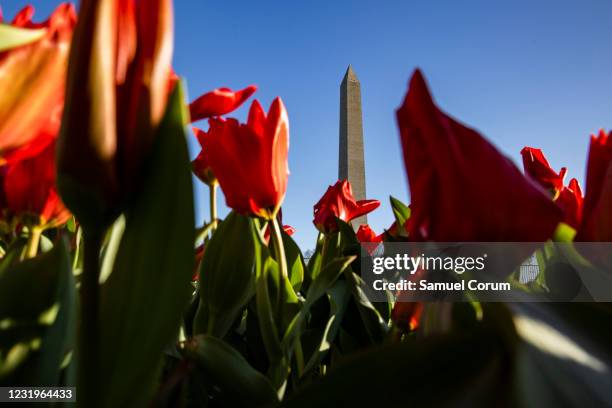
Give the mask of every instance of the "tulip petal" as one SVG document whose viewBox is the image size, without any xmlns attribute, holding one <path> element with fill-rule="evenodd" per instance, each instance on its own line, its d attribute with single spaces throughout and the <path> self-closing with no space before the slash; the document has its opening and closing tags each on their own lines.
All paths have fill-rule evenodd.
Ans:
<svg viewBox="0 0 612 408">
<path fill-rule="evenodd" d="M 542 242 L 549 238 L 562 217 L 560 209 L 533 184 L 526 179 L 511 161 L 501 154 L 476 131 L 464 126 L 439 110 L 432 99 L 422 74 L 417 70 L 412 77 L 407 95 L 397 114 L 412 200 L 411 206 L 412 212 L 407 224 L 411 239 L 423 239 L 445 242 L 475 241 Z"/>
<path fill-rule="evenodd" d="M 233 111 L 239 107 L 256 91 L 257 87 L 252 85 L 235 92 L 228 88 L 219 88 L 202 95 L 192 102 L 189 107 L 192 122 L 211 117 L 224 115 Z"/>
</svg>

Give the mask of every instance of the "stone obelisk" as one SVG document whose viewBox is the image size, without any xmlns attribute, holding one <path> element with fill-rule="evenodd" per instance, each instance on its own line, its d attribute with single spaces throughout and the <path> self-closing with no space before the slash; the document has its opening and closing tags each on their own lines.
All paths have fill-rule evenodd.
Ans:
<svg viewBox="0 0 612 408">
<path fill-rule="evenodd" d="M 351 66 L 349 65 L 340 87 L 340 114 L 339 137 L 339 179 L 347 179 L 351 184 L 353 194 L 356 200 L 362 200 L 366 197 L 364 152 L 362 118 L 360 83 L 355 74 Z M 352 221 L 355 230 L 358 229 L 359 225 L 367 223 L 367 216 L 362 216 Z"/>
</svg>

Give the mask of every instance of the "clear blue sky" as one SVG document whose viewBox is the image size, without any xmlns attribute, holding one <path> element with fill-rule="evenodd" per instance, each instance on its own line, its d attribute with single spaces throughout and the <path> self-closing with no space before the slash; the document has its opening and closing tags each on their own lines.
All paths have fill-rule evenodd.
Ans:
<svg viewBox="0 0 612 408">
<path fill-rule="evenodd" d="M 316 231 L 312 224 L 312 206 L 337 176 L 339 85 L 348 64 L 352 64 L 362 84 L 368 198 L 381 199 L 382 207 L 369 216 L 370 224 L 379 232 L 393 221 L 387 198 L 390 194 L 409 202 L 394 113 L 401 101 L 413 68 L 421 66 L 442 109 L 484 133 L 499 149 L 520 163 L 519 150 L 525 145 L 543 148 L 554 168 L 569 166 L 569 176 L 583 180 L 589 133 L 612 126 L 612 2 L 608 0 L 416 1 L 230 1 L 176 0 L 175 70 L 187 79 L 191 97 L 220 86 L 238 88 L 254 83 L 260 87 L 256 95 L 267 107 L 275 96 L 281 96 L 288 108 L 291 130 L 290 163 L 291 176 L 284 208 L 284 221 L 298 229 L 295 238 L 304 249 L 313 248 Z M 18 0 L 0 1 L 6 17 L 11 17 L 22 3 Z M 31 1 L 42 16 L 47 14 L 57 0 Z M 208 213 L 206 200 L 201 200 L 200 214 Z M 198 185 L 196 197 L 204 199 L 205 190 Z M 247 110 L 244 106 L 235 115 L 244 119 Z"/>
</svg>

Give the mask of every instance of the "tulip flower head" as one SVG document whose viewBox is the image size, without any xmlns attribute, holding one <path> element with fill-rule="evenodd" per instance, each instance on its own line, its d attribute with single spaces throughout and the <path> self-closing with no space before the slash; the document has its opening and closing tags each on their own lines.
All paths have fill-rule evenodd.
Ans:
<svg viewBox="0 0 612 408">
<path fill-rule="evenodd" d="M 385 234 L 378 235 L 372 230 L 368 224 L 360 225 L 356 234 L 358 240 L 361 244 L 364 249 L 371 255 L 373 255 L 383 241 L 383 235 Z"/>
<path fill-rule="evenodd" d="M 578 182 L 575 178 L 572 178 L 568 186 L 563 188 L 555 201 L 563 211 L 564 215 L 564 222 L 573 227 L 574 228 L 579 228 L 582 219 L 583 203 L 583 198 L 582 191 Z"/>
<path fill-rule="evenodd" d="M 525 173 L 541 185 L 546 190 L 551 192 L 552 196 L 556 198 L 563 188 L 565 175 L 568 170 L 564 167 L 560 169 L 559 173 L 555 172 L 550 165 L 543 153 L 541 149 L 529 147 L 524 147 L 521 151 Z"/>
<path fill-rule="evenodd" d="M 38 30 L 42 35 L 37 40 L 0 52 L 0 164 L 35 156 L 47 147 L 55 138 L 59 130 L 64 99 L 64 93 L 68 56 L 73 30 L 76 23 L 76 12 L 72 5 L 64 3 L 56 8 L 49 18 L 40 24 L 32 21 L 34 10 L 33 6 L 27 6 L 16 15 L 10 25 L 34 32 Z"/>
<path fill-rule="evenodd" d="M 349 222 L 358 217 L 366 214 L 378 208 L 381 203 L 377 200 L 362 200 L 356 201 L 353 195 L 350 183 L 346 180 L 339 180 L 333 186 L 329 186 L 325 193 L 314 207 L 314 218 L 313 222 L 319 231 L 325 233 L 338 230 L 336 218 Z"/>
<path fill-rule="evenodd" d="M 41 153 L 36 156 L 10 163 L 4 167 L 3 188 L 5 206 L 11 214 L 17 216 L 21 223 L 26 225 L 47 228 L 64 224 L 69 219 L 70 214 L 63 204 L 57 192 L 56 185 L 55 160 L 55 143 L 50 143 Z"/>
<path fill-rule="evenodd" d="M 271 226 L 272 225 L 268 224 L 264 232 L 264 236 L 263 239 L 267 246 L 269 242 L 271 235 Z M 289 225 L 282 225 L 282 228 L 284 232 L 290 236 L 291 236 L 295 233 L 296 229 L 293 227 Z"/>
<path fill-rule="evenodd" d="M 244 89 L 235 92 L 228 88 L 219 88 L 202 95 L 190 104 L 190 114 L 192 122 L 202 119 L 220 116 L 231 112 L 239 107 L 256 91 L 257 87 L 252 85 Z M 192 161 L 192 168 L 195 175 L 205 184 L 212 186 L 216 184 L 217 180 L 210 166 L 207 161 L 206 156 L 202 150 L 194 161 Z M 202 148 L 206 133 L 199 129 L 194 127 L 193 130 Z"/>
<path fill-rule="evenodd" d="M 217 184 L 217 180 L 210 166 L 207 161 L 203 150 L 201 150 L 197 157 L 192 162 L 192 170 L 195 175 L 204 183 L 210 186 Z M 204 141 L 204 137 L 206 133 L 200 129 L 194 127 L 193 131 L 202 148 Z"/>
<path fill-rule="evenodd" d="M 67 92 L 61 133 L 58 144 L 58 171 L 60 192 L 65 201 L 83 225 L 108 225 L 121 211 L 138 183 L 142 164 L 150 149 L 158 126 L 166 110 L 169 93 L 175 80 L 171 67 L 173 35 L 171 0 L 82 0 L 70 55 Z"/>
<path fill-rule="evenodd" d="M 418 329 L 424 308 L 424 302 L 403 301 L 401 292 L 397 296 L 398 300 L 394 305 L 392 312 L 392 320 L 397 328 L 403 333 L 407 333 Z"/>
<path fill-rule="evenodd" d="M 510 160 L 500 153 L 476 131 L 463 125 L 441 111 L 434 103 L 422 74 L 417 70 L 412 77 L 403 105 L 396 111 L 411 195 L 411 215 L 407 222 L 408 235 L 414 240 L 428 240 L 440 242 L 542 242 L 551 237 L 562 216 L 561 210 L 538 188 L 523 175 Z"/>
<path fill-rule="evenodd" d="M 579 241 L 595 241 L 612 242 L 612 132 L 607 133 L 601 130 L 597 136 L 591 136 L 590 146 L 587 165 L 586 188 L 586 194 L 584 200 L 582 222 L 576 238 Z"/>
<path fill-rule="evenodd" d="M 242 214 L 260 217 L 270 220 L 276 215 L 285 197 L 289 172 L 288 167 L 289 128 L 287 112 L 280 98 L 275 98 L 267 114 L 256 99 L 252 104 L 247 123 L 241 123 L 235 119 L 211 118 L 209 122 L 209 131 L 198 133 L 202 148 L 202 161 L 208 165 L 217 179 L 224 193 L 227 205 Z"/>
<path fill-rule="evenodd" d="M 367 223 L 360 225 L 356 234 L 358 240 L 362 243 L 368 243 L 383 242 L 382 235 L 377 235 L 371 228 Z"/>
</svg>

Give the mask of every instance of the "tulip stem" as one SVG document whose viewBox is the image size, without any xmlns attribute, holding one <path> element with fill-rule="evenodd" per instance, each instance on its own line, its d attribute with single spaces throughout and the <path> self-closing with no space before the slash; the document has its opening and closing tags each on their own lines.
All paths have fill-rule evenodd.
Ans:
<svg viewBox="0 0 612 408">
<path fill-rule="evenodd" d="M 288 271 L 284 247 L 281 230 L 278 220 L 275 216 L 271 221 L 273 227 L 274 247 L 276 254 L 276 259 L 279 265 L 281 277 L 280 282 L 280 294 L 279 298 L 281 306 L 283 305 L 285 297 L 285 285 L 289 280 Z"/>
<path fill-rule="evenodd" d="M 30 233 L 28 239 L 26 250 L 26 255 L 25 253 L 26 258 L 33 258 L 37 255 L 41 237 L 43 229 L 39 226 L 35 226 L 30 228 Z"/>
<path fill-rule="evenodd" d="M 84 268 L 81 283 L 81 321 L 80 344 L 80 367 L 79 379 L 83 388 L 82 394 L 86 403 L 82 406 L 96 406 L 96 387 L 98 383 L 97 375 L 99 368 L 99 298 L 100 248 L 102 241 L 102 230 L 95 229 L 84 229 Z"/>
<path fill-rule="evenodd" d="M 212 185 L 209 185 L 210 215 L 210 222 L 212 226 L 211 229 L 211 237 L 216 229 L 217 223 L 217 183 L 213 183 Z"/>
</svg>

